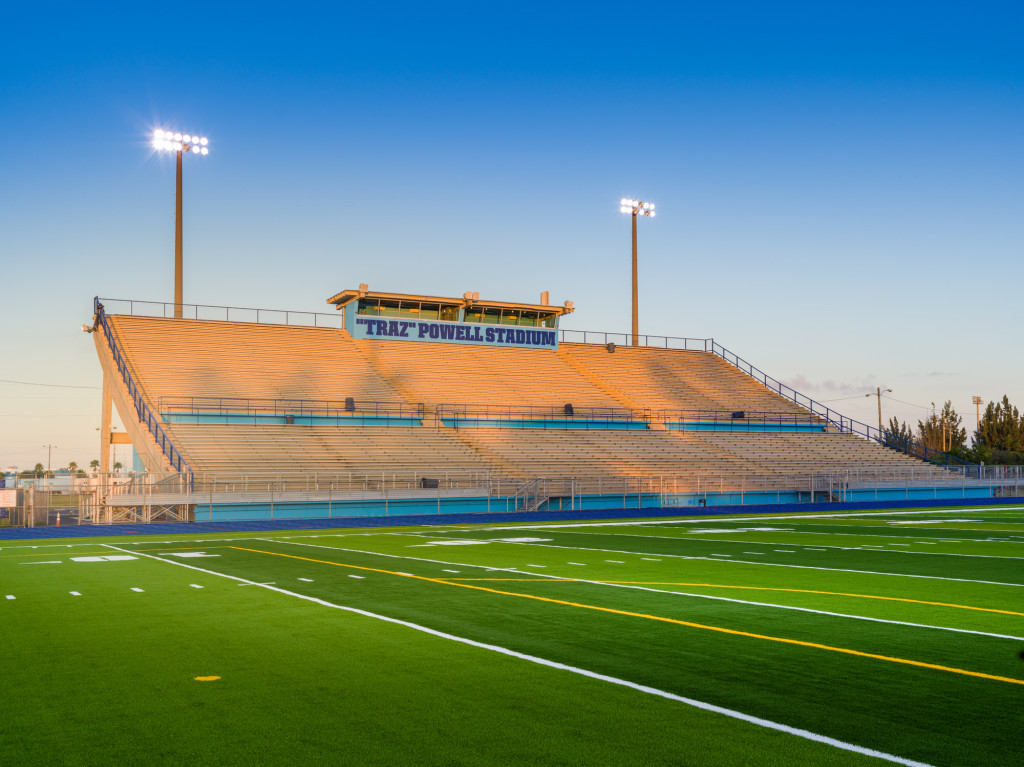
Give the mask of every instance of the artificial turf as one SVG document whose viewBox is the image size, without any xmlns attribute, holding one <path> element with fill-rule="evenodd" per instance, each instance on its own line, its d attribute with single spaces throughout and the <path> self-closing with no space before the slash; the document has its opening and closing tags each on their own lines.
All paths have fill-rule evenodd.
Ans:
<svg viewBox="0 0 1024 767">
<path fill-rule="evenodd" d="M 1024 736 L 1024 512 L 1000 508 L 918 514 L 807 516 L 571 525 L 468 526 L 363 532 L 287 531 L 247 535 L 174 536 L 0 545 L 0 647 L 7 714 L 0 735 L 1 762 L 15 764 L 499 764 L 866 764 L 877 759 L 657 695 L 655 690 L 909 760 L 932 764 L 1018 764 Z M 568 666 L 609 679 L 589 677 L 530 659 Z M 73 561 L 87 557 L 132 556 L 129 560 Z"/>
</svg>

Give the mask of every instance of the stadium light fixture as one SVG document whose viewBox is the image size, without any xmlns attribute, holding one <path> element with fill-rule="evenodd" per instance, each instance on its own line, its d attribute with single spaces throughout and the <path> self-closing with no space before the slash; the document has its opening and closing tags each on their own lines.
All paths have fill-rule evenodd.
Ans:
<svg viewBox="0 0 1024 767">
<path fill-rule="evenodd" d="M 623 198 L 620 202 L 620 213 L 631 213 L 632 217 L 632 345 L 637 347 L 639 338 L 638 321 L 638 280 L 637 257 L 637 215 L 655 217 L 655 207 L 653 203 Z"/>
<path fill-rule="evenodd" d="M 204 156 L 209 153 L 208 139 L 194 134 L 185 134 L 157 128 L 153 135 L 153 146 L 157 151 L 176 152 L 176 211 L 175 234 L 175 281 L 174 318 L 182 318 L 183 290 L 182 220 L 182 157 L 184 153 L 191 152 L 196 155 Z"/>
<path fill-rule="evenodd" d="M 972 403 L 976 405 L 976 430 L 980 430 L 980 406 L 982 403 L 982 397 L 975 395 L 972 398 Z"/>
</svg>

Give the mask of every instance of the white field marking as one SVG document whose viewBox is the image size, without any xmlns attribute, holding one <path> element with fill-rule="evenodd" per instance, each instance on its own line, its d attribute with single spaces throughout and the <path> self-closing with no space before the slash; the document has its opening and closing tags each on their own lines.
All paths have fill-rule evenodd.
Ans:
<svg viewBox="0 0 1024 767">
<path fill-rule="evenodd" d="M 45 561 L 25 562 L 17 563 L 20 565 L 49 564 L 59 564 L 63 562 L 59 560 L 53 561 Z"/>
<path fill-rule="evenodd" d="M 774 550 L 775 552 L 782 553 L 796 553 L 795 550 Z"/>
<path fill-rule="evenodd" d="M 1023 510 L 1024 506 L 1006 507 L 974 507 L 954 509 L 946 511 L 939 509 L 924 509 L 909 511 L 888 510 L 873 512 L 839 512 L 819 514 L 776 515 L 756 517 L 737 517 L 720 520 L 724 522 L 773 522 L 779 520 L 791 520 L 852 518 L 870 516 L 897 516 L 954 513 L 961 513 L 965 510 L 986 511 Z M 691 517 L 676 519 L 652 519 L 616 522 L 612 521 L 579 523 L 525 525 L 514 527 L 503 526 L 483 529 L 493 531 L 533 529 L 538 530 L 589 527 L 638 526 L 688 524 L 707 524 L 706 518 L 696 518 Z"/>
<path fill-rule="evenodd" d="M 527 567 L 541 568 L 545 568 L 548 566 L 536 564 L 528 564 Z"/>
<path fill-rule="evenodd" d="M 170 556 L 185 558 L 196 558 L 217 557 L 222 556 L 218 554 L 208 554 L 204 552 L 175 552 L 167 554 Z"/>
<path fill-rule="evenodd" d="M 135 587 L 133 587 L 130 589 L 134 592 L 144 593 L 143 592 L 145 591 L 143 589 Z"/>
<path fill-rule="evenodd" d="M 834 568 L 780 563 L 758 562 L 743 560 L 733 560 L 728 564 L 749 564 L 758 566 L 783 567 L 798 569 L 807 569 L 832 572 L 844 572 L 886 576 L 974 583 L 989 585 L 998 585 L 1016 587 L 1024 587 L 1024 583 L 1012 583 L 950 577 L 860 570 L 845 568 Z M 564 546 L 556 546 L 552 544 L 533 544 L 542 547 L 563 549 L 579 551 L 634 555 L 645 552 L 639 552 Z M 663 554 L 663 557 L 686 560 L 701 560 L 709 562 L 723 562 L 725 561 L 702 556 Z M 886 552 L 891 553 L 912 554 L 916 552 Z M 936 556 L 965 556 L 963 555 L 948 555 L 936 554 Z"/>
<path fill-rule="evenodd" d="M 764 552 L 751 552 L 747 551 L 749 552 L 743 552 L 744 554 L 755 555 L 764 555 Z"/>
<path fill-rule="evenodd" d="M 71 561 L 78 562 L 93 562 L 116 561 L 122 561 L 135 560 L 138 558 L 134 556 L 110 555 L 103 556 L 93 556 L 71 557 Z"/>
<path fill-rule="evenodd" d="M 458 574 L 461 572 L 457 570 L 448 569 L 444 569 L 443 572 L 453 573 Z"/>
<path fill-rule="evenodd" d="M 81 593 L 76 591 L 72 591 L 71 590 L 70 595 L 78 596 L 81 596 Z"/>
<path fill-rule="evenodd" d="M 827 549 L 823 548 L 809 548 L 809 547 L 804 550 L 811 551 L 827 551 Z"/>
<path fill-rule="evenodd" d="M 507 538 L 491 539 L 491 542 L 522 543 L 548 542 L 552 539 L 524 537 L 526 538 Z"/>
<path fill-rule="evenodd" d="M 348 577 L 356 579 L 365 579 L 365 576 L 362 576 L 349 574 Z"/>
<path fill-rule="evenodd" d="M 936 545 L 936 542 L 928 541 L 929 542 L 922 541 L 918 541 L 914 543 L 929 545 Z"/>
<path fill-rule="evenodd" d="M 1024 587 L 1024 583 L 1011 583 L 925 575 L 870 571 L 780 563 L 758 562 L 746 560 L 733 560 L 728 563 L 721 559 L 668 554 L 663 556 L 671 559 L 692 560 L 730 564 L 745 564 L 757 566 L 778 567 L 797 569 L 806 569 L 830 572 L 845 572 L 859 574 L 888 576 L 893 577 L 975 583 L 1016 587 Z M 508 568 L 496 568 L 468 563 L 457 563 L 351 549 L 343 549 L 335 547 L 288 541 L 287 545 L 293 545 L 326 549 L 337 552 L 343 552 L 397 559 L 408 559 L 439 564 L 445 564 L 482 569 L 488 572 L 515 572 Z M 604 553 L 635 555 L 637 552 L 595 549 L 581 549 L 585 551 L 600 551 Z M 550 544 L 538 544 L 546 548 L 581 550 L 575 547 L 554 546 Z M 572 578 L 579 581 L 586 582 L 582 579 Z"/>
<path fill-rule="evenodd" d="M 6 595 L 6 599 L 9 600 L 14 600 L 17 598 L 13 595 Z"/>
<path fill-rule="evenodd" d="M 440 541 L 423 544 L 414 544 L 407 546 L 410 547 L 451 546 L 472 545 L 478 545 L 491 543 L 491 541 L 483 540 L 454 540 Z"/>
<path fill-rule="evenodd" d="M 201 589 L 205 588 L 201 585 L 197 584 L 190 584 L 191 587 L 197 589 Z"/>
<path fill-rule="evenodd" d="M 1023 557 L 997 555 L 965 554 L 946 552 L 901 551 L 894 552 L 888 549 L 888 553 L 899 553 L 908 555 L 941 556 L 972 558 L 988 558 L 1018 560 L 1024 559 Z M 873 548 L 881 550 L 885 544 L 865 544 L 853 547 L 833 546 L 822 544 L 826 549 L 849 550 L 869 550 Z M 747 541 L 736 541 L 728 539 L 702 539 L 706 541 L 737 545 L 745 543 L 754 543 L 760 545 L 778 545 L 779 542 Z M 671 536 L 629 535 L 629 540 L 649 538 L 660 540 L 685 541 L 687 539 Z M 602 549 L 594 549 L 587 547 L 580 547 L 558 546 L 560 548 L 565 548 L 592 551 L 610 551 Z M 978 542 L 973 539 L 945 539 L 941 542 L 955 543 L 960 542 Z M 596 535 L 591 533 L 577 533 L 581 535 Z M 851 534 L 839 533 L 834 535 L 853 535 Z M 614 552 L 618 553 L 637 553 L 635 552 Z M 536 544 L 541 546 L 545 546 L 550 544 Z M 678 555 L 664 555 L 668 556 L 680 556 Z"/>
<path fill-rule="evenodd" d="M 276 582 L 271 582 L 255 583 L 257 582 L 251 583 L 248 582 L 239 584 L 241 586 L 253 585 L 268 586 L 276 584 Z"/>
<path fill-rule="evenodd" d="M 394 571 L 399 575 L 412 577 L 412 574 L 404 572 L 402 572 Z"/>
<path fill-rule="evenodd" d="M 659 562 L 663 560 L 659 559 L 645 557 L 641 557 L 642 560 L 647 561 L 654 561 Z"/>
<path fill-rule="evenodd" d="M 909 546 L 912 544 L 906 543 L 891 543 L 887 545 L 894 546 Z"/>
<path fill-rule="evenodd" d="M 915 623 L 819 610 L 788 605 L 752 601 L 713 595 L 667 590 L 632 584 L 623 584 L 579 578 L 571 578 L 572 582 L 608 587 L 629 589 L 654 593 L 674 595 L 714 601 L 721 601 L 747 605 L 805 612 L 849 619 L 960 633 L 974 634 L 1018 641 L 1024 641 L 1024 637 L 989 633 L 978 631 Z M 386 558 L 402 559 L 438 563 L 433 560 L 426 560 L 398 555 L 350 550 L 320 545 L 296 542 L 295 545 L 364 554 L 369 554 Z M 488 568 L 478 565 L 467 564 L 462 566 L 481 568 L 490 572 L 499 571 L 514 574 L 519 572 L 514 568 Z M 536 573 L 531 573 L 543 578 L 555 580 L 565 580 L 563 576 Z M 724 561 L 704 558 L 683 557 L 687 559 L 704 559 L 704 561 Z M 801 567 L 803 566 L 781 565 L 788 567 Z M 827 570 L 828 568 L 805 568 Z M 907 576 L 911 577 L 931 577 L 929 576 Z M 438 564 L 451 564 L 443 562 Z"/>
<path fill-rule="evenodd" d="M 147 554 L 142 555 L 159 561 L 242 582 L 240 585 L 251 585 L 262 586 L 268 590 L 330 608 L 344 611 L 401 626 L 433 636 L 559 670 L 624 687 L 746 722 L 757 726 L 782 732 L 804 739 L 860 754 L 881 759 L 909 767 L 932 767 L 926 763 L 918 762 L 853 744 L 816 733 L 682 696 L 626 680 L 595 672 L 447 633 L 414 623 L 348 606 L 340 605 L 317 598 L 254 582 L 235 576 Z M 101 544 L 115 549 L 113 544 Z"/>
<path fill-rule="evenodd" d="M 585 563 L 571 562 L 567 562 L 567 564 L 577 566 L 585 566 Z"/>
<path fill-rule="evenodd" d="M 605 560 L 605 562 L 610 563 L 617 563 L 622 564 L 626 563 L 624 561 L 612 560 Z"/>
<path fill-rule="evenodd" d="M 301 578 L 301 577 L 297 579 L 304 582 L 313 582 L 313 580 L 311 579 L 305 578 Z"/>
</svg>

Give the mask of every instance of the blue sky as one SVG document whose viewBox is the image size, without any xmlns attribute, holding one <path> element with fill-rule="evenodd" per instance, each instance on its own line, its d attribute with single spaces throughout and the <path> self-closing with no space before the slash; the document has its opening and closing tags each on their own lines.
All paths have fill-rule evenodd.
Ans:
<svg viewBox="0 0 1024 767">
<path fill-rule="evenodd" d="M 97 458 L 98 389 L 101 378 L 90 338 L 80 332 L 95 296 L 172 300 L 174 162 L 151 153 L 147 138 L 156 126 L 203 133 L 211 138 L 209 157 L 185 157 L 185 302 L 326 311 L 326 297 L 364 281 L 376 289 L 534 301 L 542 289 L 577 306 L 566 327 L 623 332 L 629 328 L 629 219 L 617 211 L 621 196 L 654 200 L 659 216 L 640 222 L 641 331 L 653 334 L 713 338 L 776 377 L 869 423 L 876 418 L 867 390 L 894 388 L 884 413 L 916 422 L 930 402 L 949 399 L 973 426 L 972 394 L 1024 404 L 1024 364 L 1016 350 L 1021 320 L 1018 296 L 1024 225 L 1024 58 L 1020 54 L 1024 15 L 1019 4 L 652 4 L 528 2 L 496 9 L 485 4 L 227 4 L 103 6 L 44 4 L 6 9 L 0 36 L 0 128 L 7 144 L 0 158 L 0 284 L 4 285 L 0 396 L 0 467 L 45 461 L 44 444 L 55 444 L 54 465 Z"/>
</svg>

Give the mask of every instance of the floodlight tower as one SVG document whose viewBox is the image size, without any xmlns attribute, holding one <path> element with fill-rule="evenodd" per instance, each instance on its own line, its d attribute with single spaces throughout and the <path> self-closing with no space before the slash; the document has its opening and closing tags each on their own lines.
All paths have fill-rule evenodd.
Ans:
<svg viewBox="0 0 1024 767">
<path fill-rule="evenodd" d="M 639 334 L 638 327 L 638 281 L 637 258 L 637 216 L 641 215 L 651 217 L 655 216 L 653 203 L 624 198 L 620 202 L 620 212 L 632 214 L 632 345 L 637 347 Z"/>
<path fill-rule="evenodd" d="M 183 153 L 191 151 L 195 154 L 208 155 L 208 138 L 157 129 L 154 131 L 153 146 L 160 151 L 176 151 L 176 212 L 175 235 L 175 281 L 174 318 L 182 318 L 183 288 L 182 222 L 182 159 Z"/>
</svg>

